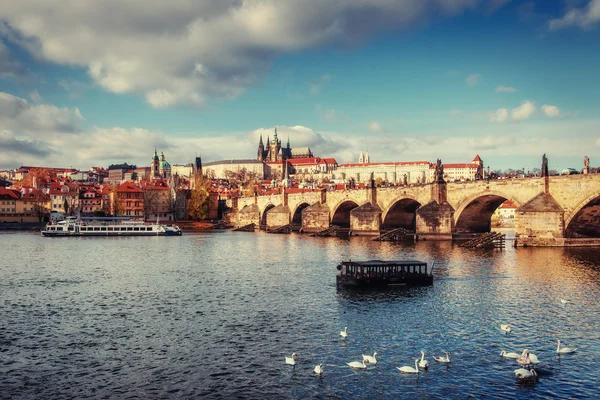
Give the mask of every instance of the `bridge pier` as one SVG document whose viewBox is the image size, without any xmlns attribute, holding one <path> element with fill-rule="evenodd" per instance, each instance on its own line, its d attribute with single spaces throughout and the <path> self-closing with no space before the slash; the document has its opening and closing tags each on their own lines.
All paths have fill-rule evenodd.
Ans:
<svg viewBox="0 0 600 400">
<path fill-rule="evenodd" d="M 302 232 L 309 233 L 314 233 L 322 231 L 330 227 L 330 211 L 328 206 L 324 203 L 316 203 L 302 210 Z"/>
<path fill-rule="evenodd" d="M 448 203 L 437 204 L 437 201 L 432 201 L 417 209 L 416 214 L 416 236 L 417 240 L 452 240 L 452 235 L 454 231 L 454 208 Z"/>
<path fill-rule="evenodd" d="M 565 242 L 564 233 L 565 229 L 564 222 L 564 210 L 549 193 L 540 193 L 528 202 L 516 210 L 516 227 L 514 245 L 516 247 L 525 247 L 532 246 L 537 247 L 560 246 L 564 246 Z"/>
<path fill-rule="evenodd" d="M 248 225 L 253 223 L 257 226 L 261 225 L 260 224 L 260 212 L 259 207 L 255 204 L 251 205 L 248 205 L 242 208 L 237 214 L 237 227 Z"/>
<path fill-rule="evenodd" d="M 290 224 L 291 218 L 291 214 L 290 210 L 288 206 L 283 204 L 275 207 L 271 209 L 266 212 L 266 217 L 265 221 L 267 230 L 272 230 L 279 227 Z"/>
<path fill-rule="evenodd" d="M 380 235 L 382 210 L 377 204 L 368 203 L 353 209 L 350 212 L 350 235 L 362 235 L 375 236 Z"/>
</svg>

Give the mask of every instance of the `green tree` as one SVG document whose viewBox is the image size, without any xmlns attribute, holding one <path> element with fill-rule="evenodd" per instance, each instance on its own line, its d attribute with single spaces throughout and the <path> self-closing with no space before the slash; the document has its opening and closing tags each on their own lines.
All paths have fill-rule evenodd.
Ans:
<svg viewBox="0 0 600 400">
<path fill-rule="evenodd" d="M 190 219 L 197 220 L 205 219 L 208 217 L 209 207 L 209 200 L 211 184 L 211 181 L 201 176 L 196 176 L 194 179 L 194 183 L 193 187 L 190 191 L 189 198 L 186 207 L 187 214 Z"/>
</svg>

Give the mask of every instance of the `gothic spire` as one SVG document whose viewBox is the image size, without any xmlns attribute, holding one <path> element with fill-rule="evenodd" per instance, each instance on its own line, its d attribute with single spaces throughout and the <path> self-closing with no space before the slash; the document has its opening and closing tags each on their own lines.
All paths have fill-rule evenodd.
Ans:
<svg viewBox="0 0 600 400">
<path fill-rule="evenodd" d="M 259 145 L 263 145 L 263 140 L 262 135 L 261 133 L 260 138 Z"/>
</svg>

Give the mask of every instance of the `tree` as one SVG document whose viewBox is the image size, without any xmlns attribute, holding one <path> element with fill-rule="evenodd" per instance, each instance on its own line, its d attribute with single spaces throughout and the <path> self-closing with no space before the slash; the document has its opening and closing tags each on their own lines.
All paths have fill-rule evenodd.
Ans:
<svg viewBox="0 0 600 400">
<path fill-rule="evenodd" d="M 194 179 L 194 183 L 193 187 L 190 191 L 186 209 L 189 218 L 195 220 L 200 220 L 208 218 L 211 181 L 201 176 L 196 176 Z"/>
<path fill-rule="evenodd" d="M 150 214 L 154 213 L 158 213 L 158 194 L 156 190 L 149 189 L 146 187 L 143 192 L 143 197 L 144 205 L 143 203 L 144 211 L 144 219 L 146 222 L 149 218 Z"/>
<path fill-rule="evenodd" d="M 65 198 L 63 206 L 64 210 L 66 215 L 69 215 L 70 207 L 69 208 L 69 203 L 67 199 L 68 198 Z"/>
<path fill-rule="evenodd" d="M 45 206 L 49 199 L 49 196 L 38 190 L 35 190 L 32 195 L 33 212 L 38 218 L 38 222 L 42 222 L 43 218 L 48 214 L 48 210 Z"/>
<path fill-rule="evenodd" d="M 112 215 L 115 216 L 122 216 L 124 212 L 124 208 L 120 198 L 119 197 L 117 190 L 117 186 L 111 186 L 109 190 L 109 198 L 112 205 L 111 209 L 112 211 Z"/>
</svg>

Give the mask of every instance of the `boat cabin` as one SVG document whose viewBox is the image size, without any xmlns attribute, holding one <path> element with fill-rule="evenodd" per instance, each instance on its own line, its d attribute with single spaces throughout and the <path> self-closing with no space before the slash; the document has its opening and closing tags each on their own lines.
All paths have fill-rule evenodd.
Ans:
<svg viewBox="0 0 600 400">
<path fill-rule="evenodd" d="M 433 271 L 434 263 L 430 267 L 426 262 L 414 260 L 386 261 L 377 260 L 371 260 L 367 261 L 343 261 L 336 267 L 340 271 L 336 278 L 338 288 L 341 287 L 381 287 L 407 285 L 428 285 L 433 283 Z"/>
</svg>

